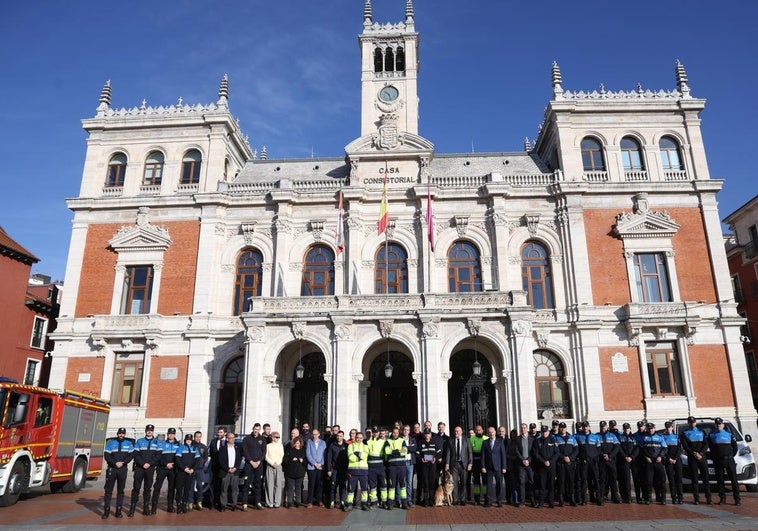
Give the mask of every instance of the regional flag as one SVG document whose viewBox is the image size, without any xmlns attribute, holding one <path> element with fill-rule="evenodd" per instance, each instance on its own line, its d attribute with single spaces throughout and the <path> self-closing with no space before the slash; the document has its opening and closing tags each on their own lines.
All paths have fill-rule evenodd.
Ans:
<svg viewBox="0 0 758 531">
<path fill-rule="evenodd" d="M 378 224 L 378 235 L 381 235 L 387 228 L 389 219 L 388 214 L 387 192 L 388 176 L 388 171 L 387 167 L 385 167 L 382 196 L 380 207 L 380 212 Z"/>
<path fill-rule="evenodd" d="M 339 199 L 337 221 L 336 237 L 337 257 L 343 252 L 344 248 L 344 229 L 343 231 L 344 223 L 343 196 L 342 192 L 343 191 L 339 190 Z"/>
</svg>

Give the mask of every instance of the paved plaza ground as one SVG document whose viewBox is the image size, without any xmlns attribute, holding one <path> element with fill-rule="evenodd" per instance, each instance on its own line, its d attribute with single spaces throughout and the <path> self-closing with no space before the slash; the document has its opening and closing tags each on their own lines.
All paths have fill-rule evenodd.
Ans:
<svg viewBox="0 0 758 531">
<path fill-rule="evenodd" d="M 277 509 L 242 512 L 203 510 L 180 515 L 166 513 L 163 499 L 156 515 L 147 517 L 139 513 L 131 518 L 101 520 L 103 480 L 89 481 L 82 491 L 72 494 L 50 494 L 48 489 L 39 489 L 10 507 L 0 509 L 0 526 L 15 529 L 65 529 L 69 530 L 100 529 L 113 526 L 125 529 L 135 529 L 149 526 L 168 529 L 180 526 L 191 526 L 195 530 L 257 526 L 278 527 L 277 531 L 315 529 L 321 531 L 344 529 L 385 529 L 440 530 L 551 529 L 563 531 L 578 529 L 670 529 L 758 529 L 758 494 L 742 493 L 742 506 L 734 506 L 730 495 L 727 506 L 691 505 L 692 496 L 686 493 L 684 505 L 615 505 L 534 509 L 530 507 L 485 508 L 480 506 L 423 508 L 415 507 L 407 511 L 396 509 L 392 511 L 381 510 L 345 512 L 321 508 Z M 127 485 L 127 499 L 129 494 L 130 481 Z"/>
</svg>

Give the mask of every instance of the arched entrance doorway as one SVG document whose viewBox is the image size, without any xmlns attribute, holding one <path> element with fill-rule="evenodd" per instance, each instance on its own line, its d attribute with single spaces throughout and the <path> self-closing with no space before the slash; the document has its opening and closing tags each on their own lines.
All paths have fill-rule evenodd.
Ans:
<svg viewBox="0 0 758 531">
<path fill-rule="evenodd" d="M 495 388 L 491 381 L 493 370 L 491 364 L 480 351 L 475 356 L 475 351 L 469 349 L 457 352 L 450 358 L 450 368 L 452 375 L 448 383 L 449 415 L 451 427 L 459 425 L 465 430 L 480 424 L 484 427 L 497 426 Z M 473 365 L 476 360 L 481 364 L 481 375 L 477 376 L 473 374 Z"/>
<path fill-rule="evenodd" d="M 379 425 L 384 426 L 391 426 L 397 419 L 406 424 L 418 421 L 418 409 L 417 390 L 413 378 L 413 361 L 407 356 L 401 352 L 391 351 L 389 355 L 390 362 L 393 367 L 393 373 L 391 378 L 387 378 L 385 372 L 388 356 L 383 353 L 375 358 L 369 367 L 368 376 L 371 383 L 367 395 L 367 426 Z"/>
<path fill-rule="evenodd" d="M 216 419 L 215 424 L 231 427 L 236 430 L 236 425 L 241 415 L 244 387 L 244 357 L 240 356 L 235 358 L 228 363 L 224 370 L 222 380 L 223 384 L 219 392 L 219 397 L 217 402 Z"/>
<path fill-rule="evenodd" d="M 303 377 L 298 380 L 295 367 L 291 376 L 294 384 L 291 395 L 290 420 L 290 427 L 300 427 L 303 422 L 308 422 L 314 428 L 322 429 L 327 425 L 328 402 L 328 391 L 327 382 L 323 379 L 326 371 L 326 362 L 322 352 L 312 352 L 302 356 L 302 365 L 304 369 Z"/>
</svg>

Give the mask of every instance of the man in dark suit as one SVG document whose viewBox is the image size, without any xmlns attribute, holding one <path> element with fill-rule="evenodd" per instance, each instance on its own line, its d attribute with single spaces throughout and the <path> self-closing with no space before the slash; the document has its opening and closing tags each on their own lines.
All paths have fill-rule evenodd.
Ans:
<svg viewBox="0 0 758 531">
<path fill-rule="evenodd" d="M 463 436 L 463 429 L 459 426 L 455 426 L 453 436 L 449 438 L 447 446 L 447 454 L 445 460 L 445 469 L 452 474 L 454 486 L 453 501 L 454 505 L 466 505 L 466 487 L 469 481 L 469 474 L 472 469 L 473 457 L 473 452 L 467 438 Z"/>
<path fill-rule="evenodd" d="M 515 473 L 515 477 L 519 489 L 518 496 L 518 507 L 524 506 L 526 493 L 527 484 L 532 485 L 534 478 L 533 470 L 531 464 L 531 458 L 534 442 L 534 438 L 529 434 L 529 430 L 526 423 L 520 425 L 520 434 L 511 445 L 510 451 L 514 457 L 513 460 L 516 466 L 516 470 L 511 472 Z M 533 489 L 530 489 L 531 495 L 531 502 L 534 507 L 535 504 Z"/>
<path fill-rule="evenodd" d="M 487 501 L 484 507 L 492 507 L 494 500 L 493 480 L 494 482 L 497 495 L 497 507 L 502 507 L 504 495 L 503 488 L 503 476 L 506 472 L 506 440 L 496 436 L 496 431 L 494 427 L 488 427 L 488 433 L 489 439 L 484 442 L 482 448 L 482 473 L 486 475 L 487 483 Z"/>
<path fill-rule="evenodd" d="M 226 510 L 229 489 L 231 488 L 232 505 L 231 510 L 234 511 L 237 505 L 240 488 L 239 487 L 239 478 L 238 474 L 243 458 L 243 454 L 241 445 L 235 444 L 235 434 L 231 432 L 226 434 L 226 445 L 221 448 L 218 452 L 218 469 L 217 473 L 221 481 L 221 490 L 219 498 L 220 503 L 219 510 L 222 512 Z"/>
<path fill-rule="evenodd" d="M 226 447 L 226 428 L 223 426 L 217 426 L 217 437 L 208 443 L 208 455 L 210 462 L 211 484 L 211 501 L 214 507 L 219 508 L 219 497 L 221 490 L 221 480 L 218 473 L 219 465 L 218 459 L 219 451 Z"/>
</svg>

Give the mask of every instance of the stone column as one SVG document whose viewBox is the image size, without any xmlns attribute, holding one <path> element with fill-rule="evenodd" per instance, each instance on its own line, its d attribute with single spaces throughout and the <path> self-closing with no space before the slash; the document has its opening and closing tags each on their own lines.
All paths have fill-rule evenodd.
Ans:
<svg viewBox="0 0 758 531">
<path fill-rule="evenodd" d="M 511 321 L 511 333 L 510 337 L 513 360 L 517 401 L 514 422 L 522 422 L 537 418 L 537 397 L 536 393 L 533 354 L 535 344 L 532 334 L 532 326 L 530 321 L 520 319 Z"/>
<path fill-rule="evenodd" d="M 419 405 L 419 420 L 429 419 L 436 423 L 439 419 L 448 418 L 447 395 L 447 380 L 443 381 L 440 361 L 441 339 L 439 329 L 439 318 L 423 317 L 421 321 L 422 331 L 421 357 L 422 361 L 422 377 L 419 392 L 422 399 Z"/>
<path fill-rule="evenodd" d="M 332 382 L 330 389 L 330 405 L 329 420 L 332 424 L 336 423 L 347 429 L 359 420 L 359 403 L 356 399 L 359 394 L 358 383 L 352 376 L 352 357 L 354 348 L 354 328 L 351 319 L 344 319 L 333 317 L 332 319 L 334 326 L 332 340 L 333 369 Z"/>
</svg>

